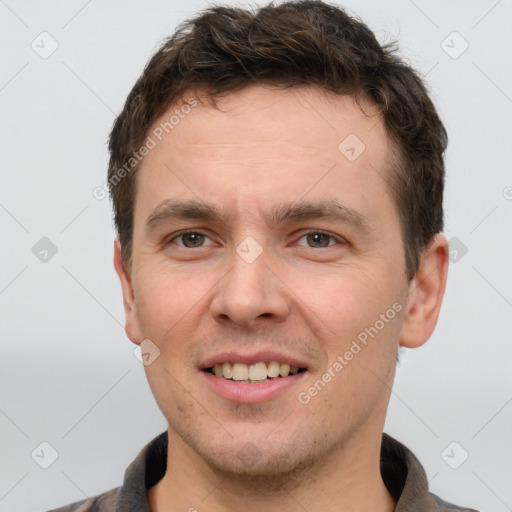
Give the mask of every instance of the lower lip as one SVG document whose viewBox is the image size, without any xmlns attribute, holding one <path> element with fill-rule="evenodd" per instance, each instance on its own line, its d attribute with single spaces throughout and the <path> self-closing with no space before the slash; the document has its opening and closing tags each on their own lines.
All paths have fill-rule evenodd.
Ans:
<svg viewBox="0 0 512 512">
<path fill-rule="evenodd" d="M 276 397 L 281 393 L 293 386 L 302 380 L 307 373 L 306 371 L 285 377 L 279 377 L 260 383 L 246 383 L 222 378 L 205 371 L 200 372 L 206 379 L 206 381 L 216 394 L 229 401 L 241 403 L 255 403 L 269 401 Z"/>
</svg>

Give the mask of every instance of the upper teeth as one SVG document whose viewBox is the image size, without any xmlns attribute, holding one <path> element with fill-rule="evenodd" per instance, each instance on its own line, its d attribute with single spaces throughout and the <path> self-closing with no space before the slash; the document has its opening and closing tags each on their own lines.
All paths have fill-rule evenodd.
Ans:
<svg viewBox="0 0 512 512">
<path fill-rule="evenodd" d="M 267 363 L 265 362 L 260 362 L 250 365 L 242 363 L 232 363 L 226 362 L 221 364 L 217 364 L 212 368 L 216 376 L 239 381 L 260 381 L 280 376 L 285 377 L 291 374 L 296 374 L 300 368 L 285 363 L 281 364 L 275 361 Z"/>
</svg>

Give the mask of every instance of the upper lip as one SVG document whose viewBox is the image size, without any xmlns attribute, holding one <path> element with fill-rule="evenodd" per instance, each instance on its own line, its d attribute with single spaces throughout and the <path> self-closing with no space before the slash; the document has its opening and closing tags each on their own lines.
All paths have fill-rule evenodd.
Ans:
<svg viewBox="0 0 512 512">
<path fill-rule="evenodd" d="M 274 350 L 261 350 L 250 353 L 245 353 L 239 350 L 237 351 L 228 351 L 216 354 L 205 359 L 200 365 L 201 370 L 213 367 L 217 364 L 221 364 L 226 362 L 233 363 L 243 363 L 249 365 L 261 362 L 268 362 L 275 361 L 281 364 L 288 364 L 295 367 L 308 369 L 308 365 L 304 361 L 300 360 L 293 356 L 278 352 Z"/>
</svg>

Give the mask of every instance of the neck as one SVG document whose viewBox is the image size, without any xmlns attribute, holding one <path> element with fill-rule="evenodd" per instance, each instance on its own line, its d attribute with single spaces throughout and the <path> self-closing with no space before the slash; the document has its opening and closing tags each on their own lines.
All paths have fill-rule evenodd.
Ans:
<svg viewBox="0 0 512 512">
<path fill-rule="evenodd" d="M 233 512 L 243 509 L 249 512 L 264 510 L 268 512 L 289 512 L 301 509 L 311 512 L 325 512 L 347 510 L 358 512 L 373 510 L 377 512 L 393 512 L 396 504 L 384 485 L 380 471 L 380 454 L 381 432 L 374 432 L 370 439 L 361 431 L 347 440 L 327 457 L 310 466 L 279 477 L 272 478 L 244 476 L 224 472 L 207 464 L 184 443 L 182 439 L 169 429 L 169 438 L 167 469 L 163 479 L 147 492 L 151 512 L 172 512 L 180 510 L 219 512 Z"/>
</svg>

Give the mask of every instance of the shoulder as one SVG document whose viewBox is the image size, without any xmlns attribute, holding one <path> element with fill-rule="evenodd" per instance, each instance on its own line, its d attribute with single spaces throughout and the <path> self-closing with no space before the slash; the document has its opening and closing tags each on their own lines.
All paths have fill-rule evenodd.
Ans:
<svg viewBox="0 0 512 512">
<path fill-rule="evenodd" d="M 383 433 L 381 453 L 381 472 L 384 483 L 397 502 L 396 512 L 409 510 L 430 512 L 479 512 L 474 509 L 455 505 L 444 500 L 429 491 L 429 486 L 426 473 L 419 460 L 408 447 L 387 434 Z"/>
<path fill-rule="evenodd" d="M 115 512 L 117 509 L 117 496 L 120 488 L 115 488 L 94 497 L 84 499 L 71 504 L 47 511 L 48 512 Z"/>
<path fill-rule="evenodd" d="M 457 506 L 451 503 L 447 502 L 435 495 L 431 493 L 429 493 L 435 502 L 440 512 L 478 512 L 477 510 L 470 508 L 466 508 Z"/>
</svg>

